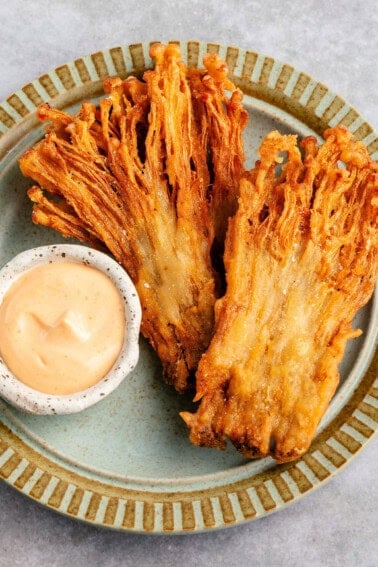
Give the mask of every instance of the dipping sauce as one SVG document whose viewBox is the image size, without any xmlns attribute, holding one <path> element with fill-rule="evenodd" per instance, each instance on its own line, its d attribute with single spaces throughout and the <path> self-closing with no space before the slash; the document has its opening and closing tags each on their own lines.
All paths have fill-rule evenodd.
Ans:
<svg viewBox="0 0 378 567">
<path fill-rule="evenodd" d="M 93 385 L 105 376 L 114 364 L 122 348 L 125 331 L 125 313 L 123 300 L 118 289 L 104 273 L 97 269 L 83 264 L 72 262 L 56 263 L 52 262 L 33 268 L 20 277 L 8 290 L 0 307 L 0 353 L 7 366 L 18 379 L 37 391 L 58 395 L 69 394 L 83 390 Z"/>
</svg>

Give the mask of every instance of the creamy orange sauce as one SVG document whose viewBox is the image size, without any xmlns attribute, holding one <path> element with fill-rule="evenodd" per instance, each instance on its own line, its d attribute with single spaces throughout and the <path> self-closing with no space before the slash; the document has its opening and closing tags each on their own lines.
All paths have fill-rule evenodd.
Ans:
<svg viewBox="0 0 378 567">
<path fill-rule="evenodd" d="M 17 378 L 29 386 L 39 391 L 57 395 L 74 393 L 95 384 L 109 371 L 120 353 L 125 333 L 125 317 L 123 300 L 117 288 L 105 274 L 95 268 L 72 262 L 46 264 L 32 269 L 19 278 L 7 292 L 0 307 L 0 352 L 6 365 Z"/>
</svg>

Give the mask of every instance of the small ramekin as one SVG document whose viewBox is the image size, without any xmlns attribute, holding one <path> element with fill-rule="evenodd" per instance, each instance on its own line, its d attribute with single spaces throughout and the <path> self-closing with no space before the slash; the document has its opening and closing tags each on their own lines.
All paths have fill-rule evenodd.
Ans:
<svg viewBox="0 0 378 567">
<path fill-rule="evenodd" d="M 119 355 L 110 371 L 96 384 L 84 390 L 69 395 L 53 395 L 40 392 L 26 385 L 13 375 L 0 356 L 0 396 L 12 405 L 22 411 L 28 413 L 44 415 L 51 414 L 67 414 L 81 411 L 97 403 L 115 390 L 126 377 L 136 366 L 139 356 L 139 334 L 141 319 L 141 308 L 138 295 L 134 285 L 126 272 L 116 261 L 106 254 L 82 245 L 58 244 L 29 249 L 17 255 L 0 269 L 0 305 L 5 294 L 14 282 L 27 271 L 38 266 L 51 262 L 77 262 L 96 268 L 106 274 L 118 289 L 124 302 L 125 314 L 125 332 L 123 344 Z"/>
</svg>

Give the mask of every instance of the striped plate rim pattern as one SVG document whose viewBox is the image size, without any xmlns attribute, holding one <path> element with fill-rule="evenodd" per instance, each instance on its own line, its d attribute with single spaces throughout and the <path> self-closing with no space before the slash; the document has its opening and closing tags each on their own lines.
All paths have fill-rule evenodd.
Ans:
<svg viewBox="0 0 378 567">
<path fill-rule="evenodd" d="M 46 506 L 69 516 L 91 523 L 129 532 L 148 533 L 192 533 L 239 524 L 265 515 L 280 509 L 322 484 L 347 463 L 372 438 L 378 427 L 378 351 L 352 396 L 337 416 L 316 438 L 306 455 L 296 462 L 275 466 L 264 472 L 236 482 L 194 491 L 149 492 L 127 489 L 74 473 L 34 450 L 0 421 L 0 477 L 26 495 Z M 378 135 L 356 110 L 322 84 L 291 66 L 254 52 L 217 44 L 190 41 L 179 43 L 184 60 L 190 65 L 197 66 L 206 52 L 217 52 L 226 60 L 233 80 L 245 93 L 284 110 L 320 134 L 328 127 L 343 124 L 360 140 L 364 142 L 373 158 L 378 160 Z M 35 109 L 41 102 L 50 101 L 59 107 L 81 101 L 84 96 L 100 94 L 103 78 L 112 75 L 125 76 L 141 72 L 152 65 L 149 50 L 150 44 L 140 43 L 101 51 L 61 66 L 29 83 L 0 104 L 0 144 L 6 152 L 22 133 L 36 126 Z"/>
</svg>

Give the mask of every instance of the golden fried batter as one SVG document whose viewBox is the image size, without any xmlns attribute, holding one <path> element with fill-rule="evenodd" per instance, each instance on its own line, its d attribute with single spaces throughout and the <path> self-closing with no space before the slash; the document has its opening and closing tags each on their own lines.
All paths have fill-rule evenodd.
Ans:
<svg viewBox="0 0 378 567">
<path fill-rule="evenodd" d="M 155 69 L 146 71 L 141 81 L 133 76 L 123 81 L 117 78 L 105 80 L 104 88 L 109 96 L 101 100 L 98 108 L 85 102 L 76 117 L 43 105 L 38 110 L 39 119 L 52 122 L 45 138 L 24 154 L 20 161 L 21 170 L 41 186 L 30 189 L 29 196 L 34 201 L 33 222 L 54 228 L 66 236 L 73 236 L 96 246 L 104 245 L 127 270 L 136 285 L 143 309 L 142 332 L 150 341 L 162 361 L 167 378 L 180 391 L 187 389 L 191 376 L 210 341 L 213 329 L 213 310 L 217 277 L 212 266 L 211 254 L 214 238 L 224 239 L 228 214 L 235 211 L 243 160 L 242 131 L 246 123 L 247 112 L 242 108 L 241 95 L 228 80 L 225 64 L 213 53 L 204 58 L 205 70 L 189 69 L 182 63 L 178 46 L 155 44 L 150 51 L 156 62 Z M 225 94 L 225 87 L 234 91 L 229 99 Z"/>
<path fill-rule="evenodd" d="M 370 299 L 378 273 L 378 167 L 369 157 L 366 148 L 341 126 L 327 131 L 322 147 L 311 137 L 304 139 L 301 151 L 294 136 L 271 132 L 262 143 L 259 160 L 251 172 L 245 173 L 242 134 L 247 118 L 240 93 L 228 79 L 226 65 L 213 53 L 204 58 L 205 70 L 189 69 L 182 63 L 178 46 L 155 44 L 150 50 L 157 64 L 140 78 L 108 78 L 103 85 L 107 95 L 97 106 L 85 102 L 75 117 L 45 105 L 39 106 L 38 117 L 51 123 L 44 139 L 25 153 L 19 162 L 23 173 L 38 183 L 27 192 L 34 203 L 33 221 L 111 252 L 130 274 L 137 288 L 143 309 L 142 330 L 161 358 L 167 378 L 179 392 L 188 389 L 197 366 L 195 400 L 200 402 L 197 414 L 183 413 L 193 444 L 224 448 L 228 437 L 247 458 L 271 454 L 280 462 L 292 460 L 306 452 L 339 381 L 338 367 L 348 339 L 361 333 L 351 327 L 355 313 Z M 218 300 L 221 283 L 219 255 L 223 250 L 227 279 L 226 294 Z"/>
<path fill-rule="evenodd" d="M 378 273 L 378 220 L 378 164 L 372 162 L 363 143 L 355 142 L 345 128 L 338 127 L 325 132 L 325 142 L 320 148 L 311 136 L 303 141 L 304 159 L 297 145 L 295 136 L 283 136 L 276 132 L 269 133 L 260 149 L 260 160 L 247 178 L 242 180 L 238 211 L 230 223 L 225 248 L 225 264 L 227 272 L 227 292 L 215 305 L 215 333 L 209 348 L 201 359 L 197 373 L 197 400 L 201 402 L 197 414 L 183 413 L 183 417 L 190 429 L 190 440 L 198 445 L 224 448 L 228 437 L 247 458 L 271 454 L 280 462 L 296 459 L 307 450 L 339 381 L 338 364 L 342 358 L 347 340 L 361 333 L 351 327 L 353 316 L 370 299 Z M 283 154 L 287 161 L 278 167 Z"/>
</svg>

